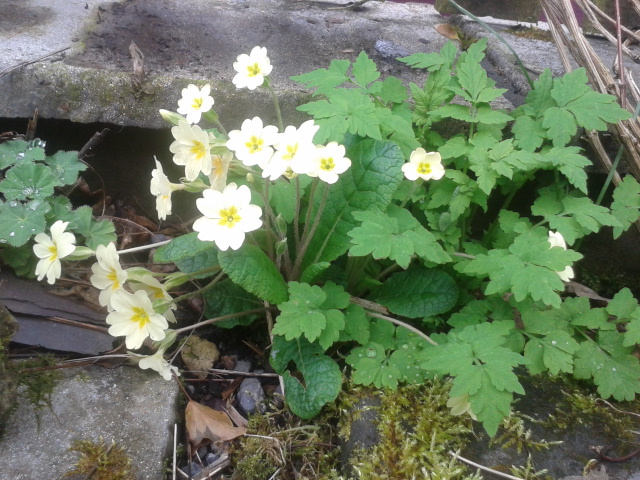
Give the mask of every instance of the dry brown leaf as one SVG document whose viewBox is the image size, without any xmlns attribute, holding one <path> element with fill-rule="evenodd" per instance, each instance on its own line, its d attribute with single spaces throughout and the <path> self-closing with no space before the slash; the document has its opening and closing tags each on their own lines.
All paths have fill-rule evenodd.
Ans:
<svg viewBox="0 0 640 480">
<path fill-rule="evenodd" d="M 186 427 L 190 443 L 196 448 L 206 439 L 216 442 L 221 441 L 229 441 L 246 434 L 246 428 L 234 426 L 230 418 L 226 413 L 215 410 L 191 400 L 187 405 L 185 412 Z"/>
<path fill-rule="evenodd" d="M 445 37 L 450 39 L 459 41 L 460 40 L 458 36 L 457 32 L 454 27 L 449 24 L 436 24 L 435 27 L 436 31 Z"/>
<path fill-rule="evenodd" d="M 220 357 L 220 353 L 216 345 L 208 340 L 202 339 L 192 334 L 185 343 L 181 352 L 182 359 L 187 369 L 193 372 L 197 377 L 202 379 L 206 378 L 208 371 Z"/>
</svg>

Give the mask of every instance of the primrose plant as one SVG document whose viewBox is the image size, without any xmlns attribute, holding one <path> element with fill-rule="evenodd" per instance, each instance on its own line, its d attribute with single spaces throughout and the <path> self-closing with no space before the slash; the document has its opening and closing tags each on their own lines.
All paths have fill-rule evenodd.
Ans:
<svg viewBox="0 0 640 480">
<path fill-rule="evenodd" d="M 503 93 L 480 66 L 486 44 L 483 39 L 461 54 L 451 42 L 435 53 L 413 55 L 399 60 L 426 73 L 425 85 L 405 85 L 392 75 L 382 79 L 374 62 L 363 52 L 354 60 L 333 60 L 328 67 L 291 78 L 313 91 L 314 100 L 298 108 L 314 117 L 300 125 L 284 126 L 270 76 L 272 67 L 265 48 L 258 47 L 236 59 L 233 83 L 239 88 L 264 89 L 272 94 L 279 125 L 266 125 L 258 115 L 244 120 L 238 130 L 226 131 L 213 109 L 210 85 L 186 87 L 175 111 L 160 112 L 173 125 L 172 161 L 185 168 L 184 178 L 174 184 L 158 162 L 150 177 L 160 220 L 172 214 L 172 194 L 182 190 L 199 195 L 195 202 L 201 215 L 193 224 L 193 232 L 175 238 L 155 251 L 154 262 L 176 264 L 177 272 L 162 275 L 139 268 L 122 269 L 114 243 L 97 246 L 91 280 L 100 291 L 100 303 L 106 307 L 110 334 L 124 337 L 127 348 L 134 351 L 153 340 L 156 353 L 148 357 L 132 353 L 142 368 L 153 368 L 169 379 L 174 368 L 163 358 L 178 334 L 209 322 L 227 328 L 263 320 L 272 339 L 271 365 L 282 378 L 289 407 L 298 415 L 309 419 L 337 397 L 343 386 L 343 371 L 349 371 L 352 383 L 394 389 L 401 383 L 423 382 L 436 376 L 452 378 L 449 405 L 453 414 L 467 413 L 493 435 L 510 409 L 514 394 L 526 394 L 516 374 L 565 373 L 594 382 L 601 396 L 630 401 L 640 390 L 640 364 L 632 352 L 640 340 L 640 305 L 625 288 L 604 307 L 592 308 L 588 299 L 563 294 L 581 254 L 572 249 L 586 235 L 611 226 L 616 237 L 639 218 L 640 186 L 630 175 L 613 190 L 613 202 L 607 207 L 594 203 L 588 194 L 585 168 L 590 162 L 571 144 L 580 129 L 600 130 L 631 115 L 616 104 L 614 97 L 593 92 L 582 68 L 556 79 L 547 70 L 536 81 L 524 105 L 509 113 L 491 106 Z M 60 276 L 59 260 L 74 251 L 64 223 L 55 223 L 49 236 L 38 236 L 34 251 L 40 259 L 37 274 L 51 279 Z M 182 328 L 171 328 L 178 303 L 195 295 L 203 297 L 205 321 Z M 170 294 L 177 286 L 196 279 L 201 289 L 177 297 Z M 534 197 L 512 206 L 524 186 L 536 185 Z"/>
</svg>

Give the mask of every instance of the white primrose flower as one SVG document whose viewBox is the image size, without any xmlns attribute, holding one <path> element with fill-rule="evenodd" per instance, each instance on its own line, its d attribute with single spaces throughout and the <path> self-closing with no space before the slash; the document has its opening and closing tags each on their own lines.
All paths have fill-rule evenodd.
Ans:
<svg viewBox="0 0 640 480">
<path fill-rule="evenodd" d="M 209 175 L 210 185 L 212 189 L 222 191 L 225 187 L 230 163 L 233 158 L 232 152 L 227 152 L 222 155 L 216 155 L 212 156 L 212 170 Z"/>
<path fill-rule="evenodd" d="M 170 365 L 168 361 L 164 357 L 164 349 L 159 349 L 155 354 L 148 356 L 140 355 L 129 352 L 131 356 L 138 357 L 138 364 L 141 369 L 151 369 L 159 373 L 167 381 L 171 380 L 173 375 L 180 376 L 180 373 L 177 367 Z"/>
<path fill-rule="evenodd" d="M 293 126 L 287 126 L 285 130 L 280 136 L 279 140 L 275 145 L 275 152 L 268 162 L 263 167 L 263 178 L 269 177 L 272 181 L 284 174 L 289 170 L 297 174 L 305 174 L 311 169 L 312 165 L 311 160 L 316 152 L 316 148 L 313 142 L 313 138 L 320 126 L 314 124 L 313 119 L 305 122 L 297 129 Z"/>
<path fill-rule="evenodd" d="M 186 116 L 187 123 L 195 124 L 200 121 L 202 113 L 208 112 L 212 107 L 214 103 L 214 99 L 210 95 L 210 85 L 208 84 L 199 89 L 196 85 L 191 84 L 186 88 L 182 89 L 182 97 L 178 102 L 178 107 L 177 112 Z"/>
<path fill-rule="evenodd" d="M 274 151 L 271 146 L 279 142 L 279 134 L 276 126 L 263 126 L 262 118 L 256 117 L 252 119 L 247 119 L 243 121 L 240 130 L 234 130 L 229 133 L 229 139 L 226 144 L 227 148 L 235 153 L 235 155 L 244 165 L 249 166 L 258 165 L 261 169 L 268 163 L 272 156 Z"/>
<path fill-rule="evenodd" d="M 136 276 L 130 280 L 136 280 L 131 282 L 130 281 L 129 286 L 133 292 L 141 290 L 147 293 L 147 295 L 152 302 L 158 300 L 164 300 L 171 303 L 170 307 L 163 314 L 169 322 L 174 323 L 176 322 L 175 316 L 173 312 L 177 307 L 173 302 L 173 298 L 156 278 L 149 274 L 149 275 Z"/>
<path fill-rule="evenodd" d="M 345 172 L 351 165 L 351 160 L 345 156 L 345 147 L 335 142 L 331 142 L 325 146 L 317 146 L 311 161 L 311 167 L 307 174 L 312 177 L 318 177 L 323 181 L 330 184 L 335 183 L 338 179 L 340 174 Z"/>
<path fill-rule="evenodd" d="M 40 259 L 36 267 L 35 271 L 38 281 L 41 281 L 46 275 L 47 283 L 52 284 L 61 276 L 61 264 L 60 259 L 72 254 L 76 248 L 76 237 L 70 232 L 64 232 L 69 223 L 58 220 L 50 227 L 51 236 L 44 233 L 38 233 L 35 237 L 35 243 L 33 247 L 34 254 Z"/>
<path fill-rule="evenodd" d="M 556 247 L 560 247 L 565 250 L 567 249 L 566 243 L 563 237 L 559 232 L 549 231 L 549 236 L 548 240 L 551 246 L 551 248 Z M 575 276 L 573 268 L 571 266 L 567 266 L 563 271 L 557 272 L 563 282 L 569 282 Z"/>
<path fill-rule="evenodd" d="M 172 203 L 171 196 L 173 191 L 183 189 L 185 185 L 171 183 L 163 170 L 161 163 L 156 158 L 156 169 L 152 170 L 152 178 L 150 184 L 150 193 L 156 197 L 156 206 L 159 220 L 165 220 L 172 212 Z"/>
<path fill-rule="evenodd" d="M 446 405 L 450 408 L 451 415 L 461 415 L 467 413 L 473 420 L 477 420 L 476 416 L 473 412 L 470 404 L 468 400 L 468 394 L 449 398 Z"/>
<path fill-rule="evenodd" d="M 272 70 L 272 66 L 267 55 L 267 48 L 256 46 L 251 51 L 249 55 L 243 54 L 239 55 L 233 65 L 234 70 L 238 72 L 234 77 L 232 81 L 235 86 L 239 89 L 244 87 L 253 90 L 264 84 L 264 77 L 268 76 Z"/>
<path fill-rule="evenodd" d="M 229 248 L 236 250 L 242 246 L 246 233 L 258 229 L 262 224 L 260 217 L 262 213 L 261 207 L 250 204 L 251 196 L 249 188 L 244 185 L 239 187 L 234 183 L 229 183 L 222 192 L 210 189 L 203 191 L 203 198 L 197 199 L 196 203 L 199 210 L 204 216 L 195 221 L 193 227 L 194 231 L 198 232 L 198 238 L 203 241 L 214 241 L 220 250 L 225 251 Z"/>
<path fill-rule="evenodd" d="M 114 243 L 109 243 L 107 246 L 103 245 L 99 245 L 96 250 L 96 255 L 97 263 L 93 264 L 91 269 L 93 274 L 90 278 L 92 285 L 101 290 L 99 296 L 99 302 L 101 306 L 106 306 L 109 311 L 113 311 L 111 300 L 114 293 L 121 290 L 128 277 L 127 272 L 122 269 L 119 260 L 119 256 L 116 250 Z"/>
<path fill-rule="evenodd" d="M 155 341 L 163 340 L 166 336 L 165 331 L 168 327 L 167 321 L 163 315 L 156 313 L 153 309 L 151 301 L 145 291 L 138 291 L 132 294 L 124 290 L 117 290 L 110 299 L 114 310 L 106 317 L 106 323 L 110 325 L 108 333 L 113 336 L 125 336 L 125 342 L 127 349 L 135 350 L 141 347 L 144 341 L 148 337 Z"/>
<path fill-rule="evenodd" d="M 210 134 L 196 125 L 191 125 L 186 121 L 180 121 L 178 125 L 171 128 L 172 134 L 176 140 L 170 146 L 170 151 L 174 154 L 173 161 L 178 165 L 185 166 L 185 175 L 188 181 L 192 181 L 196 179 L 200 172 L 209 175 L 212 169 L 212 163 L 210 149 Z"/>
<path fill-rule="evenodd" d="M 418 148 L 410 154 L 410 160 L 401 167 L 405 177 L 409 180 L 414 181 L 420 178 L 426 181 L 431 179 L 438 180 L 444 176 L 445 171 L 442 165 L 440 153 L 434 152 L 427 152 L 422 148 Z"/>
</svg>

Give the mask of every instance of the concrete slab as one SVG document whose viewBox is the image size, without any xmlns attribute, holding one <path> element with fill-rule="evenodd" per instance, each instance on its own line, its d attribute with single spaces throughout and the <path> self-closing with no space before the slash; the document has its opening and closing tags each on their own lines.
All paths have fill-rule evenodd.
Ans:
<svg viewBox="0 0 640 480">
<path fill-rule="evenodd" d="M 97 367 L 84 367 L 62 370 L 64 378 L 56 387 L 51 399 L 52 409 L 45 408 L 40 411 L 39 426 L 35 414 L 29 403 L 24 401 L 11 416 L 6 426 L 6 432 L 0 443 L 0 478 L 15 480 L 59 480 L 72 469 L 78 458 L 77 453 L 68 450 L 75 440 L 87 440 L 98 442 L 101 436 L 108 444 L 112 441 L 125 449 L 137 471 L 136 480 L 157 480 L 165 478 L 164 461 L 171 456 L 174 424 L 176 420 L 178 388 L 174 381 L 165 381 L 156 372 L 143 371 L 135 367 L 119 367 L 112 369 Z"/>
<path fill-rule="evenodd" d="M 109 3 L 98 1 L 86 2 L 52 2 L 29 0 L 15 3 L 31 9 L 39 15 L 19 29 L 5 29 L 0 32 L 0 67 L 8 67 L 66 46 L 71 47 L 68 51 L 37 63 L 14 70 L 0 78 L 0 117 L 27 117 L 38 107 L 41 117 L 70 119 L 81 122 L 99 121 L 146 127 L 166 126 L 157 113 L 158 108 L 176 108 L 181 88 L 194 81 L 211 82 L 217 111 L 226 124 L 235 127 L 247 116 L 260 115 L 274 121 L 271 98 L 264 92 L 237 91 L 231 82 L 234 72 L 232 66 L 238 54 L 249 52 L 256 45 L 267 47 L 274 69 L 272 73 L 274 88 L 282 94 L 281 105 L 290 123 L 306 118 L 294 110 L 308 94 L 290 80 L 290 76 L 325 67 L 335 58 L 355 59 L 362 49 L 378 62 L 381 69 L 409 80 L 419 80 L 418 74 L 396 61 L 394 57 L 418 52 L 439 50 L 447 40 L 435 32 L 433 25 L 442 21 L 431 5 L 372 2 L 359 11 L 336 9 L 349 2 L 319 2 L 295 0 L 262 0 L 255 2 L 240 0 L 131 0 Z M 132 87 L 132 63 L 128 47 L 133 40 L 144 54 L 147 82 L 143 92 Z"/>
</svg>

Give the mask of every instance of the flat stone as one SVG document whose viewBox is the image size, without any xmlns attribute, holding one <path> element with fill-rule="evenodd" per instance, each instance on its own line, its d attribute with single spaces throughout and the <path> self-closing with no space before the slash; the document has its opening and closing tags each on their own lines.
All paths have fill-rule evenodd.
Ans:
<svg viewBox="0 0 640 480">
<path fill-rule="evenodd" d="M 68 450 L 75 440 L 88 440 L 98 442 L 101 436 L 108 444 L 113 440 L 117 445 L 125 449 L 137 471 L 136 480 L 158 480 L 165 477 L 165 460 L 172 456 L 173 431 L 176 420 L 178 389 L 175 381 L 165 381 L 156 372 L 143 371 L 136 367 L 119 367 L 112 369 L 93 366 L 62 370 L 63 378 L 56 387 L 51 399 L 52 409 L 44 408 L 39 413 L 39 425 L 31 405 L 24 400 L 12 415 L 6 426 L 6 433 L 0 442 L 0 477 L 13 480 L 56 480 L 72 469 L 78 458 L 77 453 Z"/>
</svg>

